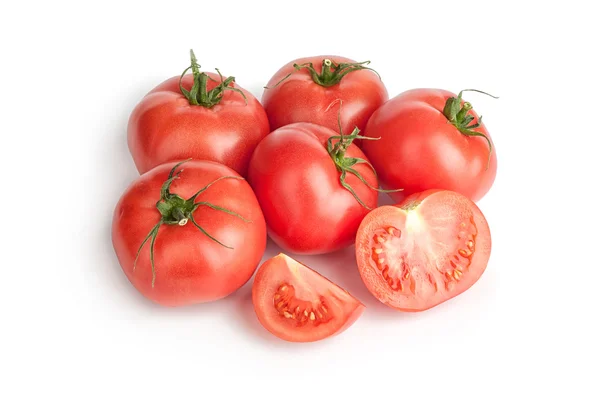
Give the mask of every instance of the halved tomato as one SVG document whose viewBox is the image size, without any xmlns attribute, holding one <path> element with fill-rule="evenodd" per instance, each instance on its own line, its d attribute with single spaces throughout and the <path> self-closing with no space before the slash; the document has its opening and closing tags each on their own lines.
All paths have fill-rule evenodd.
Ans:
<svg viewBox="0 0 600 399">
<path fill-rule="evenodd" d="M 398 205 L 379 207 L 369 213 L 362 222 L 357 233 L 356 254 L 360 274 L 369 291 L 384 304 L 402 311 L 423 311 L 438 305 L 464 292 L 478 280 L 486 268 L 491 252 L 491 237 L 487 221 L 478 207 L 472 201 L 460 194 L 444 190 L 428 190 L 408 197 Z"/>
<path fill-rule="evenodd" d="M 299 342 L 308 342 L 317 341 L 340 333 L 353 324 L 364 311 L 365 306 L 346 291 L 318 273 L 284 254 L 280 254 L 262 263 L 256 275 L 252 290 L 252 298 L 255 311 L 260 322 L 266 329 L 276 336 L 286 341 Z"/>
</svg>

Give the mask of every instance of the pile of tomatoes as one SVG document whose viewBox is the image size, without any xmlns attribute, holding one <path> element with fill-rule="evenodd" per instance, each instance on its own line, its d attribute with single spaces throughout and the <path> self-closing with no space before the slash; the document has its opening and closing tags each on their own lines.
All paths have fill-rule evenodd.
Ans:
<svg viewBox="0 0 600 399">
<path fill-rule="evenodd" d="M 469 289 L 482 275 L 490 258 L 491 238 L 487 221 L 475 202 L 487 193 L 495 179 L 497 162 L 491 137 L 470 104 L 454 93 L 437 89 L 413 89 L 390 99 L 380 76 L 365 63 L 335 56 L 308 57 L 285 64 L 267 83 L 261 102 L 235 82 L 235 78 L 202 71 L 192 51 L 190 65 L 181 75 L 168 79 L 149 92 L 132 111 L 128 126 L 128 144 L 140 177 L 129 186 L 115 208 L 112 231 L 113 245 L 125 275 L 142 295 L 163 306 L 180 306 L 218 300 L 232 294 L 250 280 L 262 259 L 268 235 L 284 252 L 262 263 L 255 276 L 252 289 L 253 305 L 260 323 L 277 337 L 290 341 L 316 341 L 342 332 L 364 312 L 364 305 L 344 289 L 292 258 L 293 254 L 326 254 L 355 244 L 357 266 L 365 286 L 380 302 L 401 311 L 425 311 Z M 378 192 L 388 192 L 397 203 L 378 207 Z"/>
</svg>

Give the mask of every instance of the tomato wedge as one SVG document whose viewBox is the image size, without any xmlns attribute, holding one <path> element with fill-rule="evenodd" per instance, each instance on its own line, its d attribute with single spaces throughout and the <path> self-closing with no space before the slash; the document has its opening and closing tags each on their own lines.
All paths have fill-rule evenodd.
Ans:
<svg viewBox="0 0 600 399">
<path fill-rule="evenodd" d="M 346 291 L 318 273 L 284 254 L 280 254 L 262 263 L 256 275 L 252 290 L 252 298 L 255 311 L 260 322 L 266 329 L 276 336 L 284 340 L 294 342 L 308 342 L 317 341 L 340 333 L 353 324 L 364 311 L 365 306 Z"/>
<path fill-rule="evenodd" d="M 486 268 L 491 252 L 491 238 L 488 224 L 480 209 L 469 199 L 459 193 L 443 190 L 428 190 L 408 197 L 398 205 L 379 207 L 369 213 L 362 222 L 357 233 L 356 246 L 356 256 L 361 277 L 369 290 L 379 301 L 393 308 L 403 311 L 423 311 L 438 305 L 464 292 L 478 280 Z"/>
</svg>

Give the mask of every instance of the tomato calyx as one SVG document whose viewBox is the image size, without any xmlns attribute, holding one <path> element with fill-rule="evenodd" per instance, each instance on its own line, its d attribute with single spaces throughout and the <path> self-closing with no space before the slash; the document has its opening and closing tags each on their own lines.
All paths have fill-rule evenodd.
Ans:
<svg viewBox="0 0 600 399">
<path fill-rule="evenodd" d="M 312 63 L 299 64 L 294 64 L 294 68 L 297 70 L 307 68 L 314 82 L 324 87 L 330 87 L 339 83 L 343 77 L 352 72 L 355 71 L 364 69 L 373 71 L 381 79 L 380 75 L 373 69 L 366 66 L 371 62 L 367 61 L 356 63 L 340 63 L 338 64 L 329 59 L 324 59 L 322 62 L 322 67 L 321 74 L 318 74 L 314 68 Z"/>
<path fill-rule="evenodd" d="M 374 168 L 367 160 L 360 158 L 346 157 L 347 150 L 355 139 L 364 140 L 379 140 L 379 138 L 368 137 L 360 135 L 360 130 L 356 126 L 350 135 L 344 135 L 341 123 L 341 99 L 340 101 L 340 110 L 338 113 L 338 123 L 340 136 L 331 136 L 327 141 L 327 151 L 334 162 L 338 171 L 340 172 L 340 184 L 351 193 L 358 202 L 366 209 L 371 210 L 373 209 L 366 205 L 358 196 L 353 188 L 346 182 L 346 178 L 349 173 L 354 175 L 364 184 L 371 189 L 380 192 L 386 193 L 402 191 L 402 189 L 388 190 L 378 188 L 373 186 L 365 180 L 363 176 L 353 167 L 358 164 L 365 164 L 369 166 L 377 180 L 377 173 Z M 334 145 L 333 140 L 338 140 Z"/>
<path fill-rule="evenodd" d="M 381 77 L 378 72 L 367 66 L 371 61 L 367 61 L 355 63 L 336 63 L 329 59 L 324 59 L 322 62 L 322 69 L 320 75 L 315 69 L 312 62 L 300 64 L 293 63 L 293 66 L 296 72 L 302 69 L 307 69 L 309 72 L 313 81 L 317 84 L 324 87 L 330 87 L 336 85 L 348 74 L 354 71 L 361 70 L 369 70 L 375 73 L 381 80 Z M 269 87 L 265 86 L 265 89 L 274 88 L 289 78 L 294 72 L 290 73 L 273 86 Z"/>
<path fill-rule="evenodd" d="M 214 184 L 221 180 L 228 179 L 245 180 L 241 177 L 233 176 L 222 176 L 214 180 L 199 190 L 187 200 L 176 194 L 170 193 L 170 188 L 173 182 L 180 177 L 183 170 L 175 171 L 182 165 L 192 159 L 188 159 L 176 164 L 171 170 L 167 180 L 162 184 L 160 200 L 155 204 L 161 216 L 160 221 L 155 225 L 144 239 L 138 249 L 133 268 L 135 270 L 137 261 L 141 251 L 145 244 L 150 240 L 150 256 L 152 271 L 152 287 L 154 287 L 156 279 L 154 257 L 154 247 L 159 230 L 162 225 L 172 225 L 185 226 L 190 220 L 195 227 L 209 238 L 219 244 L 229 249 L 234 249 L 218 240 L 197 223 L 193 214 L 199 207 L 204 206 L 227 213 L 239 218 L 248 223 L 251 222 L 235 212 L 208 202 L 201 201 L 196 202 L 197 197 Z"/>
<path fill-rule="evenodd" d="M 467 113 L 472 109 L 471 103 L 465 102 L 461 106 L 462 100 L 462 93 L 466 91 L 471 91 L 485 94 L 495 99 L 499 98 L 488 93 L 474 89 L 465 89 L 460 91 L 457 97 L 451 97 L 447 99 L 442 113 L 447 117 L 448 121 L 458 129 L 460 133 L 466 136 L 476 136 L 483 137 L 487 142 L 489 147 L 488 162 L 486 169 L 489 167 L 489 163 L 491 159 L 492 147 L 491 140 L 484 134 L 473 130 L 480 127 L 482 122 L 482 115 L 475 121 L 475 117 Z M 470 125 L 471 121 L 475 123 Z"/>
<path fill-rule="evenodd" d="M 247 105 L 247 99 L 244 93 L 239 89 L 231 86 L 235 81 L 235 77 L 229 77 L 225 79 L 217 67 L 215 68 L 221 79 L 218 85 L 211 90 L 207 90 L 207 83 L 209 79 L 214 82 L 218 82 L 205 73 L 200 71 L 200 68 L 193 50 L 190 50 L 191 65 L 184 70 L 179 81 L 180 92 L 184 95 L 191 105 L 204 106 L 202 107 L 211 108 L 220 103 L 224 95 L 225 91 L 230 90 L 239 93 L 244 99 Z M 193 76 L 193 84 L 190 91 L 186 90 L 181 83 L 184 76 L 191 68 Z"/>
</svg>

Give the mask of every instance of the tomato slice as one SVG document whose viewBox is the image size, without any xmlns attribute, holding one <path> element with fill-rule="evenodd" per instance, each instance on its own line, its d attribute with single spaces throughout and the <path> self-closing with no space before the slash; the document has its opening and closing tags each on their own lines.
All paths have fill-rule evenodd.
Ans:
<svg viewBox="0 0 600 399">
<path fill-rule="evenodd" d="M 442 190 L 428 190 L 408 197 L 398 205 L 379 207 L 370 212 L 361 223 L 356 238 L 356 256 L 361 277 L 371 293 L 384 304 L 402 311 L 423 311 L 438 305 L 464 292 L 478 280 L 486 268 L 491 252 L 491 235 L 486 219 L 475 203 L 458 193 Z"/>
<path fill-rule="evenodd" d="M 252 290 L 252 297 L 255 311 L 260 322 L 266 329 L 276 336 L 286 341 L 299 342 L 308 342 L 317 341 L 340 333 L 353 324 L 364 311 L 365 306 L 346 291 L 318 273 L 284 254 L 280 254 L 262 263 L 256 275 Z"/>
</svg>

